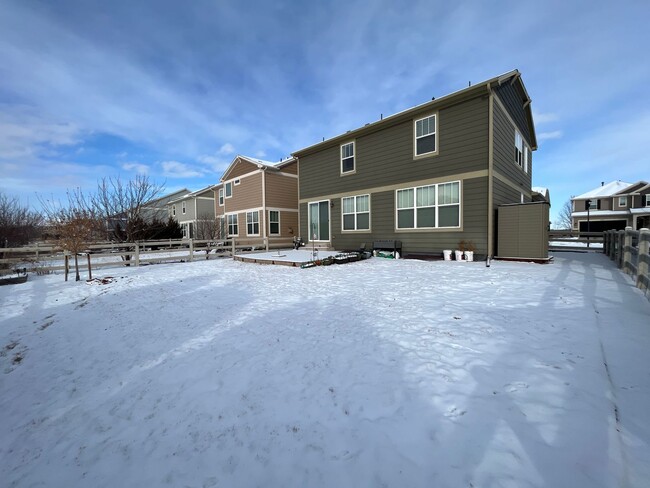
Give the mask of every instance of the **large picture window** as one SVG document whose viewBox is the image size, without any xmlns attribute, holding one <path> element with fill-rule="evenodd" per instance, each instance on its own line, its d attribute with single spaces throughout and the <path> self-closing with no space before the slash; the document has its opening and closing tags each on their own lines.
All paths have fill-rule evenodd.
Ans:
<svg viewBox="0 0 650 488">
<path fill-rule="evenodd" d="M 415 155 L 418 156 L 435 153 L 437 150 L 437 115 L 432 115 L 415 121 Z"/>
<path fill-rule="evenodd" d="M 228 235 L 231 236 L 238 236 L 238 218 L 237 214 L 232 214 L 227 216 L 228 231 Z"/>
<path fill-rule="evenodd" d="M 259 235 L 259 211 L 254 211 L 252 212 L 247 212 L 246 216 L 247 226 L 247 235 L 251 236 L 255 236 Z"/>
<path fill-rule="evenodd" d="M 269 213 L 269 235 L 280 235 L 280 212 L 271 210 Z"/>
<path fill-rule="evenodd" d="M 342 203 L 342 231 L 370 230 L 370 200 L 369 195 L 361 195 L 359 196 L 345 197 L 341 199 Z"/>
<path fill-rule="evenodd" d="M 351 142 L 341 145 L 341 173 L 351 173 L 355 171 L 355 142 Z"/>
<path fill-rule="evenodd" d="M 405 189 L 397 190 L 396 195 L 396 229 L 424 229 L 460 227 L 460 182 L 451 182 L 449 183 L 437 184 Z"/>
</svg>

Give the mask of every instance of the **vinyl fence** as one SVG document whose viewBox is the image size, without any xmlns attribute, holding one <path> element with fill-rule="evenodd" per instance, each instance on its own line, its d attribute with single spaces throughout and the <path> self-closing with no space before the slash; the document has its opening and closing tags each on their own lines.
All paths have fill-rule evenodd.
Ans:
<svg viewBox="0 0 650 488">
<path fill-rule="evenodd" d="M 636 286 L 645 292 L 646 296 L 650 297 L 650 229 L 644 229 L 635 232 L 630 226 L 624 230 L 616 231 L 612 230 L 603 232 L 604 251 L 616 264 L 616 265 L 635 280 Z"/>
</svg>

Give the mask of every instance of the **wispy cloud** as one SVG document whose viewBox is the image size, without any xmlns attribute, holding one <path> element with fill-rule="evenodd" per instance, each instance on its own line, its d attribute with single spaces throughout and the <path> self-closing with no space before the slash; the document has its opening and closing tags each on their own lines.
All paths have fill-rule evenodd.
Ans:
<svg viewBox="0 0 650 488">
<path fill-rule="evenodd" d="M 148 175 L 150 171 L 150 167 L 144 164 L 132 162 L 122 163 L 121 167 L 125 170 L 130 171 L 136 172 L 136 173 L 144 175 Z"/>
<path fill-rule="evenodd" d="M 558 139 L 562 137 L 562 131 L 558 130 L 554 131 L 537 133 L 537 139 L 540 141 L 555 139 Z"/>
<path fill-rule="evenodd" d="M 191 178 L 204 176 L 205 172 L 196 168 L 194 168 L 184 163 L 176 161 L 164 161 L 160 163 L 163 170 L 163 174 L 165 177 L 176 178 Z"/>
</svg>

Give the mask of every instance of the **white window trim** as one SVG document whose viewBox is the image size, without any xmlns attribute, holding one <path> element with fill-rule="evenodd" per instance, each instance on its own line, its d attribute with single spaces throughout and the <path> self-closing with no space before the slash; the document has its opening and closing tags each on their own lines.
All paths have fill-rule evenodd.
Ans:
<svg viewBox="0 0 650 488">
<path fill-rule="evenodd" d="M 645 205 L 646 207 L 650 207 L 650 194 L 646 194 L 645 197 Z"/>
<path fill-rule="evenodd" d="M 182 202 L 182 207 L 181 211 L 184 216 L 186 213 L 186 202 Z"/>
<path fill-rule="evenodd" d="M 438 119 L 439 121 L 438 111 L 419 118 L 413 120 L 412 131 L 413 129 L 413 158 L 417 159 L 434 156 L 439 153 L 439 128 Z M 430 118 L 431 117 L 435 117 L 434 131 L 435 141 L 435 149 L 436 150 L 420 154 L 417 153 L 417 140 L 421 138 L 430 136 L 432 134 L 428 134 L 424 136 L 417 137 L 417 122 Z"/>
<path fill-rule="evenodd" d="M 238 237 L 239 235 L 239 227 L 238 216 L 237 212 L 232 214 L 226 214 L 225 216 L 226 220 L 226 224 L 227 236 L 230 237 Z M 231 217 L 234 216 L 237 224 L 237 234 L 231 234 L 230 231 L 230 226 L 229 217 Z"/>
<path fill-rule="evenodd" d="M 367 233 L 371 232 L 372 228 L 371 215 L 371 198 L 370 194 L 361 194 L 359 195 L 353 195 L 341 197 L 340 201 L 341 209 L 341 233 Z M 357 229 L 357 216 L 361 213 L 368 213 L 369 225 L 368 229 Z M 357 197 L 363 197 L 368 196 L 368 212 L 357 212 Z M 344 209 L 343 200 L 347 198 L 354 198 L 354 212 L 348 214 L 344 213 Z M 355 229 L 344 229 L 344 215 L 354 215 L 354 219 Z"/>
<path fill-rule="evenodd" d="M 445 182 L 408 187 L 396 189 L 394 193 L 394 221 L 395 231 L 401 232 L 426 231 L 433 231 L 455 229 L 462 229 L 462 185 L 460 180 L 454 180 Z M 459 202 L 451 204 L 438 204 L 439 194 L 439 186 L 452 183 L 457 183 L 459 190 Z M 459 222 L 458 226 L 447 226 L 443 227 L 439 226 L 439 207 L 458 206 L 459 212 Z M 417 227 L 417 208 L 430 208 L 435 207 L 435 215 L 436 227 Z M 431 187 L 429 186 L 435 186 L 435 205 L 433 206 L 417 207 L 417 188 Z M 414 212 L 414 227 L 404 228 L 398 227 L 398 210 L 407 210 L 412 208 Z M 408 208 L 398 209 L 398 192 L 411 189 L 414 191 L 414 206 Z"/>
<path fill-rule="evenodd" d="M 332 226 L 331 207 L 331 200 L 328 199 L 324 200 L 320 200 L 308 202 L 307 207 L 307 215 L 308 231 L 309 233 L 308 238 L 308 242 L 330 242 L 332 238 L 332 231 L 331 224 Z M 310 232 L 311 230 L 311 220 L 310 205 L 318 203 L 319 204 L 323 202 L 327 202 L 328 208 L 329 219 L 328 226 L 329 238 L 328 240 L 316 239 L 314 240 Z"/>
<path fill-rule="evenodd" d="M 514 162 L 519 168 L 524 169 L 524 155 L 526 147 L 523 137 L 517 128 L 515 128 L 514 145 L 514 150 L 518 151 L 515 155 Z M 521 142 L 521 147 L 517 146 L 519 141 Z"/>
<path fill-rule="evenodd" d="M 281 214 L 280 210 L 269 210 L 268 213 L 269 232 L 269 236 L 280 236 L 281 234 Z M 278 226 L 278 232 L 276 233 L 272 233 L 271 230 L 271 212 L 277 212 L 278 218 L 277 222 Z"/>
<path fill-rule="evenodd" d="M 223 208 L 225 201 L 224 203 L 224 198 L 225 192 L 224 188 L 220 188 L 219 191 L 218 201 L 219 206 L 222 206 Z"/>
<path fill-rule="evenodd" d="M 621 207 L 627 207 L 627 196 L 622 196 L 618 197 L 618 206 Z M 624 203 L 621 203 L 622 199 L 624 199 Z"/>
<path fill-rule="evenodd" d="M 224 184 L 224 195 L 226 199 L 231 198 L 232 198 L 233 191 L 233 187 L 232 182 L 228 182 Z M 230 185 L 230 195 L 227 194 L 226 189 L 227 185 Z"/>
<path fill-rule="evenodd" d="M 257 210 L 254 211 L 246 212 L 246 234 L 247 236 L 256 237 L 260 236 L 260 212 Z M 257 229 L 258 229 L 257 233 L 249 233 L 249 227 L 248 216 L 253 214 L 257 214 Z M 255 224 L 254 220 L 250 225 L 255 225 Z"/>
<path fill-rule="evenodd" d="M 172 205 L 172 216 L 175 217 L 176 215 L 176 206 L 174 205 Z"/>
<path fill-rule="evenodd" d="M 354 174 L 356 173 L 356 141 L 353 140 L 345 143 L 341 144 L 339 149 L 340 161 L 340 175 L 343 176 Z M 352 145 L 352 151 L 353 169 L 348 171 L 343 171 L 343 148 L 348 145 Z M 349 159 L 348 157 L 344 159 Z"/>
<path fill-rule="evenodd" d="M 523 170 L 527 175 L 529 171 L 529 167 L 530 159 L 532 159 L 532 152 L 526 143 L 524 141 L 524 163 Z"/>
<path fill-rule="evenodd" d="M 236 178 L 233 182 L 233 184 L 234 186 L 238 186 L 240 183 L 240 178 Z"/>
</svg>

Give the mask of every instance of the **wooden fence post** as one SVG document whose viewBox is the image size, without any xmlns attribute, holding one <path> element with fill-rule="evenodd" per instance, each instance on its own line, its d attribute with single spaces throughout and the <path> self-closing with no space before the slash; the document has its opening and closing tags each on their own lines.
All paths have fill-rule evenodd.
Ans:
<svg viewBox="0 0 650 488">
<path fill-rule="evenodd" d="M 64 251 L 64 271 L 65 279 L 66 283 L 68 281 L 69 265 L 69 255 L 67 251 Z"/>
<path fill-rule="evenodd" d="M 625 231 L 620 229 L 617 233 L 617 241 L 618 239 L 617 247 L 618 251 L 617 256 L 617 260 L 616 260 L 618 268 L 621 269 L 623 266 L 624 251 Z"/>
<path fill-rule="evenodd" d="M 194 247 L 193 238 L 190 238 L 189 241 L 189 253 L 190 251 L 189 261 L 191 262 L 193 261 L 193 257 Z"/>
<path fill-rule="evenodd" d="M 607 255 L 608 255 L 609 247 L 609 243 L 608 238 L 607 231 L 604 231 L 603 234 L 603 253 Z"/>
<path fill-rule="evenodd" d="M 140 264 L 140 263 L 139 243 L 135 242 L 134 247 L 135 245 L 134 252 L 135 261 L 135 265 L 137 268 Z"/>
<path fill-rule="evenodd" d="M 646 228 L 641 228 L 639 234 L 639 243 L 638 256 L 637 275 L 636 286 L 641 289 L 647 291 L 650 287 L 650 229 Z"/>
<path fill-rule="evenodd" d="M 236 248 L 235 239 L 233 236 L 232 241 L 232 247 L 231 256 L 234 257 L 236 252 Z"/>
<path fill-rule="evenodd" d="M 269 250 L 269 239 L 270 238 L 266 237 L 264 239 L 265 244 L 265 248 L 268 253 Z"/>
<path fill-rule="evenodd" d="M 89 280 L 92 280 L 92 274 L 91 263 L 91 259 L 90 252 L 89 252 L 85 254 L 87 255 L 87 260 L 88 270 Z"/>
</svg>

